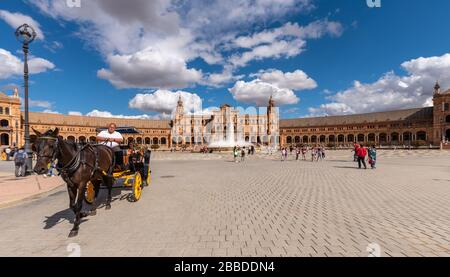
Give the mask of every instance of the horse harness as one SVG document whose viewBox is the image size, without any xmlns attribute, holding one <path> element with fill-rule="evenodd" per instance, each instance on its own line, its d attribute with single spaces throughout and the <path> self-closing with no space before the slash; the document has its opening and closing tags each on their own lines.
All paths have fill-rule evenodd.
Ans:
<svg viewBox="0 0 450 277">
<path fill-rule="evenodd" d="M 70 183 L 72 183 L 71 179 L 71 175 L 75 173 L 79 168 L 82 164 L 89 167 L 93 169 L 90 178 L 91 179 L 98 170 L 98 166 L 99 158 L 98 148 L 91 144 L 87 144 L 79 148 L 79 150 L 77 145 L 77 152 L 73 157 L 65 166 L 61 167 L 55 167 L 61 174 L 64 179 Z M 55 163 L 54 162 L 59 151 L 60 152 L 58 145 L 58 138 L 47 136 L 49 137 L 41 137 L 38 139 L 54 140 L 54 149 L 58 149 L 53 152 L 53 155 L 43 155 L 38 152 L 38 158 L 43 157 L 51 158 L 51 163 Z M 94 165 L 89 164 L 85 159 L 85 155 L 83 155 L 83 150 L 89 150 L 93 152 L 95 157 Z M 114 164 L 114 153 L 113 156 L 113 162 L 108 171 L 107 175 L 111 175 Z M 106 174 L 103 172 L 102 170 L 102 174 Z"/>
</svg>

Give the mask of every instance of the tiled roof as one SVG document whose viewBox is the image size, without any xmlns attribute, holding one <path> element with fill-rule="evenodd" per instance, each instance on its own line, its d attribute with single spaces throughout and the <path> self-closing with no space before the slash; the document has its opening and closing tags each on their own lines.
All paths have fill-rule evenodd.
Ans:
<svg viewBox="0 0 450 277">
<path fill-rule="evenodd" d="M 380 122 L 407 121 L 411 120 L 412 121 L 433 121 L 433 107 L 427 107 L 425 108 L 421 108 L 401 110 L 382 112 L 350 115 L 307 118 L 290 119 L 280 120 L 280 128 L 298 127 L 321 126 L 346 125 L 353 124 L 376 123 Z"/>
<path fill-rule="evenodd" d="M 58 126 L 59 125 L 70 125 L 92 127 L 98 128 L 99 127 L 106 127 L 109 123 L 114 122 L 118 126 L 128 127 L 145 128 L 155 128 L 170 129 L 169 120 L 161 120 L 139 119 L 110 118 L 96 117 L 82 116 L 68 115 L 31 112 L 29 112 L 30 119 L 30 123 L 34 124 L 38 124 L 42 123 L 45 124 Z"/>
</svg>

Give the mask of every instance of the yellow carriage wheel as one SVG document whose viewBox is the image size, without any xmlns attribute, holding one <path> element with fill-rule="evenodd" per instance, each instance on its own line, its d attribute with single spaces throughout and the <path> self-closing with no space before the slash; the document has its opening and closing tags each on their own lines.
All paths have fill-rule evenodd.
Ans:
<svg viewBox="0 0 450 277">
<path fill-rule="evenodd" d="M 88 182 L 86 189 L 85 198 L 85 202 L 89 204 L 93 204 L 95 198 L 95 194 L 94 185 L 90 182 Z"/>
<path fill-rule="evenodd" d="M 142 178 L 140 173 L 138 171 L 136 174 L 135 172 L 133 187 L 133 196 L 135 201 L 137 201 L 140 199 L 142 191 Z"/>
<path fill-rule="evenodd" d="M 149 186 L 151 182 L 151 171 L 149 166 L 148 169 L 146 181 L 146 186 Z"/>
</svg>

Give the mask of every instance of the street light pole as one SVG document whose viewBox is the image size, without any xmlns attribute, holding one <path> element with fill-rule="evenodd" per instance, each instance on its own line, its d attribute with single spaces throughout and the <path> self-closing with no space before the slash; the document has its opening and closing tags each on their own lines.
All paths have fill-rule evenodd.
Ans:
<svg viewBox="0 0 450 277">
<path fill-rule="evenodd" d="M 19 124 L 17 119 L 15 122 L 15 128 L 16 132 L 15 139 L 15 147 L 19 147 Z"/>
<path fill-rule="evenodd" d="M 26 169 L 27 173 L 32 173 L 32 150 L 30 144 L 29 116 L 29 89 L 28 83 L 29 79 L 28 58 L 29 44 L 35 40 L 36 36 L 36 32 L 32 27 L 27 24 L 24 24 L 17 28 L 15 34 L 17 39 L 22 42 L 22 46 L 24 54 L 24 87 L 25 115 L 24 129 L 25 145 L 25 151 L 28 156 L 26 163 Z"/>
</svg>

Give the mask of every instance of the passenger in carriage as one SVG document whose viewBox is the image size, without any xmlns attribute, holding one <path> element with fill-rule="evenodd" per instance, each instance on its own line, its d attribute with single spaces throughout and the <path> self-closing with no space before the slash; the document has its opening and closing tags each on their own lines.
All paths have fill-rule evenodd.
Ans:
<svg viewBox="0 0 450 277">
<path fill-rule="evenodd" d="M 123 137 L 120 133 L 116 131 L 117 127 L 115 123 L 110 123 L 108 126 L 108 130 L 101 131 L 97 136 L 97 140 L 100 144 L 105 145 L 109 147 L 114 151 L 115 155 L 115 165 L 121 167 L 123 167 L 123 152 L 121 148 L 120 149 L 120 145 L 123 141 Z"/>
</svg>

